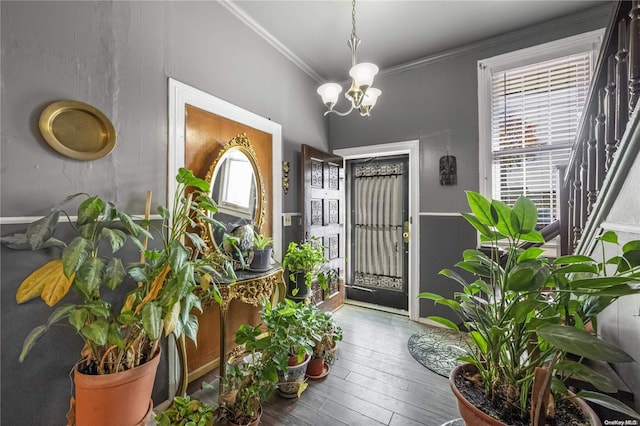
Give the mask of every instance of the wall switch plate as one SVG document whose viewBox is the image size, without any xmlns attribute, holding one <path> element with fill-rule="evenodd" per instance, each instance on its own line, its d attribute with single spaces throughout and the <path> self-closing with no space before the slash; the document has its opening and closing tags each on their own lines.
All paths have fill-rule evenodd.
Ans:
<svg viewBox="0 0 640 426">
<path fill-rule="evenodd" d="M 292 219 L 290 214 L 285 214 L 287 213 L 283 214 L 283 226 L 286 227 L 291 226 L 292 224 Z"/>
</svg>

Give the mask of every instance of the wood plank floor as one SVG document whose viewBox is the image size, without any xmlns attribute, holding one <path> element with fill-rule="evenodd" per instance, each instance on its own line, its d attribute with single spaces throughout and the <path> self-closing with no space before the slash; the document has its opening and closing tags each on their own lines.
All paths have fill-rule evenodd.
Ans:
<svg viewBox="0 0 640 426">
<path fill-rule="evenodd" d="M 309 381 L 309 386 L 300 399 L 284 399 L 275 394 L 265 403 L 261 425 L 300 426 L 379 425 L 402 426 L 424 425 L 431 426 L 440 425 L 459 416 L 454 398 L 449 388 L 447 378 L 435 374 L 418 363 L 408 352 L 407 341 L 412 334 L 422 328 L 421 324 L 410 321 L 407 317 L 351 305 L 345 305 L 334 313 L 335 321 L 344 329 L 344 340 L 340 342 L 335 362 L 328 376 L 320 381 Z M 215 405 L 217 395 L 211 391 L 199 390 L 193 395 Z"/>
</svg>

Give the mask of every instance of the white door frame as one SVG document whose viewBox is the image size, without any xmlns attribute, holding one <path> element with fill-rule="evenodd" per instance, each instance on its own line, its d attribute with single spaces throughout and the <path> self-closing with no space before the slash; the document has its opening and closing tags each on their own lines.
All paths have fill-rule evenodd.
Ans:
<svg viewBox="0 0 640 426">
<path fill-rule="evenodd" d="M 282 179 L 282 134 L 281 125 L 216 97 L 212 95 L 173 79 L 168 78 L 169 111 L 168 188 L 167 199 L 168 205 L 172 205 L 176 185 L 175 178 L 179 168 L 185 166 L 185 108 L 187 104 L 237 122 L 272 135 L 272 200 L 268 200 L 272 211 L 272 234 L 275 260 L 280 260 L 282 253 L 282 197 L 280 187 L 280 183 Z M 180 376 L 180 369 L 174 339 L 169 339 L 168 357 L 169 367 L 169 395 L 171 400 L 175 394 Z"/>
<path fill-rule="evenodd" d="M 417 297 L 419 290 L 419 272 L 420 236 L 419 223 L 420 225 L 419 208 L 419 140 L 414 140 L 406 141 L 374 145 L 333 150 L 333 153 L 342 157 L 346 160 L 374 157 L 380 157 L 404 154 L 409 154 L 409 231 L 408 282 L 408 302 L 409 318 L 414 321 L 419 321 L 419 301 Z M 346 242 L 342 242 L 342 249 L 346 250 Z"/>
</svg>

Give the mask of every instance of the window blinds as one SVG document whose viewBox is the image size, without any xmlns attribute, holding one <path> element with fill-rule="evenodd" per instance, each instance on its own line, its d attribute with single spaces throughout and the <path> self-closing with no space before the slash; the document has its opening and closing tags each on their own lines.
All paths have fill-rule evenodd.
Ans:
<svg viewBox="0 0 640 426">
<path fill-rule="evenodd" d="M 540 227 L 556 219 L 556 187 L 554 167 L 567 163 L 591 80 L 591 52 L 584 52 L 530 65 L 492 73 L 491 103 L 492 191 L 493 197 L 512 205 L 521 194 L 528 197 L 538 206 Z"/>
</svg>

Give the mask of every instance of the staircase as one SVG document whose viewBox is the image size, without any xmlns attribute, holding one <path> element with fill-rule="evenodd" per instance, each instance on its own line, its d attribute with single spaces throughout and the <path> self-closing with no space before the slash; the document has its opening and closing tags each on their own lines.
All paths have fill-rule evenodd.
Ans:
<svg viewBox="0 0 640 426">
<path fill-rule="evenodd" d="M 559 198 L 561 230 L 561 253 L 590 253 L 593 248 L 594 238 L 601 232 L 601 228 L 620 193 L 636 160 L 640 146 L 639 118 L 636 107 L 640 98 L 640 1 L 622 1 L 615 3 L 597 63 L 589 95 L 584 109 L 569 163 L 560 173 Z"/>
<path fill-rule="evenodd" d="M 621 244 L 632 239 L 640 239 L 640 162 L 637 158 L 640 150 L 640 116 L 638 102 L 640 98 L 640 1 L 620 1 L 612 5 L 611 19 L 607 27 L 591 86 L 568 165 L 558 171 L 560 254 L 592 254 L 596 248 L 596 237 L 606 230 L 617 231 Z M 615 343 L 636 359 L 635 363 L 613 365 L 611 370 L 607 365 L 601 366 L 615 376 L 620 390 L 615 396 L 627 403 L 635 397 L 637 410 L 640 402 L 640 297 L 634 296 L 618 302 L 600 315 L 598 333 L 605 340 Z M 602 419 L 615 419 L 615 415 L 608 413 L 598 413 Z M 606 252 L 609 258 L 617 253 Z"/>
</svg>

